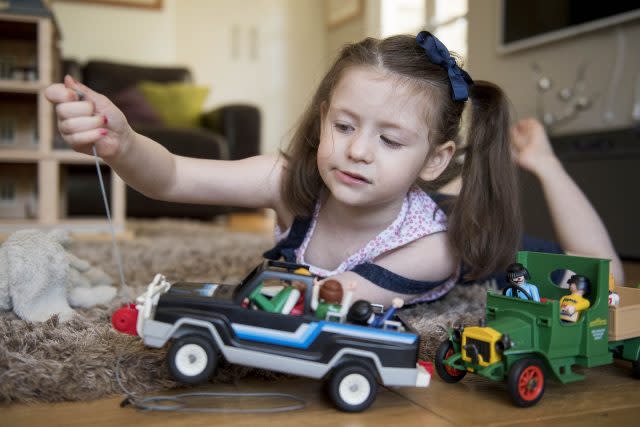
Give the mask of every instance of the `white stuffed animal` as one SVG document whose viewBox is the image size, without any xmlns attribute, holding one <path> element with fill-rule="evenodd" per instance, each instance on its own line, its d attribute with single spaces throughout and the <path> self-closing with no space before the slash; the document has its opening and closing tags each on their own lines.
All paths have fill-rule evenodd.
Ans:
<svg viewBox="0 0 640 427">
<path fill-rule="evenodd" d="M 57 313 L 61 321 L 68 321 L 74 313 L 72 307 L 88 307 L 109 302 L 116 294 L 116 290 L 110 277 L 103 272 L 64 250 L 69 243 L 69 234 L 62 230 L 55 230 L 48 233 L 36 230 L 22 230 L 12 234 L 0 247 L 0 310 L 13 310 L 21 319 L 29 321 L 44 321 Z"/>
</svg>

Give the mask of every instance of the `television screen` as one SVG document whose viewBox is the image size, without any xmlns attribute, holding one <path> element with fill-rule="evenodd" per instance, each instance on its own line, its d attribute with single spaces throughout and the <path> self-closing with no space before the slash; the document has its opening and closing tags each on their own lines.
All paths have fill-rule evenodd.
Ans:
<svg viewBox="0 0 640 427">
<path fill-rule="evenodd" d="M 536 0 L 532 1 L 512 0 L 502 0 L 500 11 L 501 18 L 500 50 L 507 52 L 537 45 L 626 21 L 640 17 L 640 0 L 619 0 L 604 2 L 591 2 L 575 0 Z"/>
</svg>

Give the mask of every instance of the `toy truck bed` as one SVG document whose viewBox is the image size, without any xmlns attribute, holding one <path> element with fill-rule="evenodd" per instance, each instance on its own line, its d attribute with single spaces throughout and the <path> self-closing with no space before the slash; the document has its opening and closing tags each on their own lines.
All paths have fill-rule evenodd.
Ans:
<svg viewBox="0 0 640 427">
<path fill-rule="evenodd" d="M 617 341 L 636 337 L 640 337 L 640 289 L 628 287 L 616 287 L 616 291 L 620 297 L 620 304 L 616 306 L 609 306 L 609 341 Z"/>
</svg>

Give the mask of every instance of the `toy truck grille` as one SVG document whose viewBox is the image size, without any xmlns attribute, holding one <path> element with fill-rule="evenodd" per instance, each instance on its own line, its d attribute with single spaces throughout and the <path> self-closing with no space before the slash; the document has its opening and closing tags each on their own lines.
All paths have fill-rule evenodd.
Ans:
<svg viewBox="0 0 640 427">
<path fill-rule="evenodd" d="M 478 339 L 467 337 L 466 340 L 466 344 L 463 349 L 463 357 L 473 360 L 475 357 L 480 356 L 485 362 L 490 360 L 490 351 L 491 347 L 490 343 Z M 468 352 L 472 349 L 476 350 L 478 355 L 474 355 L 473 352 Z"/>
</svg>

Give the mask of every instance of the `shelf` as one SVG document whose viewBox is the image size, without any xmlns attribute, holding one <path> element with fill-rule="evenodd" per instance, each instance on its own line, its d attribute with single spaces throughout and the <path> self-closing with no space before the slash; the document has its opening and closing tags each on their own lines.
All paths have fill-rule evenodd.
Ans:
<svg viewBox="0 0 640 427">
<path fill-rule="evenodd" d="M 18 149 L 0 149 L 0 163 L 7 162 L 11 163 L 30 162 L 36 162 L 43 157 L 41 153 L 36 149 L 32 150 Z"/>
<path fill-rule="evenodd" d="M 45 17 L 32 15 L 16 14 L 0 13 L 0 21 L 9 21 L 19 23 L 37 23 L 48 18 Z"/>
<path fill-rule="evenodd" d="M 26 81 L 14 80 L 0 79 L 0 92 L 11 93 L 22 93 L 38 95 L 39 91 L 45 88 L 45 85 L 44 85 L 38 81 Z"/>
<path fill-rule="evenodd" d="M 4 168 L 0 184 L 7 186 L 9 196 L 17 203 L 0 205 L 0 234 L 10 233 L 24 228 L 47 229 L 60 228 L 85 235 L 103 235 L 111 232 L 105 215 L 88 218 L 68 216 L 66 209 L 67 191 L 66 170 L 80 165 L 93 166 L 95 175 L 95 158 L 91 155 L 84 155 L 69 149 L 53 149 L 54 135 L 54 117 L 52 105 L 45 99 L 44 90 L 54 81 L 60 80 L 55 71 L 59 60 L 57 47 L 58 33 L 52 18 L 48 16 L 13 15 L 0 13 L 0 56 L 5 55 L 12 59 L 3 61 L 0 83 L 0 116 L 9 118 L 3 121 L 3 127 L 13 131 L 16 142 L 14 146 L 0 145 L 0 167 Z M 109 203 L 116 233 L 120 235 L 126 233 L 125 225 L 126 185 L 115 173 L 109 173 L 110 198 Z M 13 219 L 34 214 L 30 210 L 33 197 L 37 197 L 37 218 Z M 38 146 L 25 145 L 37 135 Z"/>
<path fill-rule="evenodd" d="M 52 158 L 59 161 L 61 163 L 84 164 L 95 164 L 95 158 L 91 155 L 84 154 L 76 152 L 72 150 L 62 149 L 54 149 L 52 152 Z M 104 163 L 102 159 L 98 158 L 100 163 Z"/>
<path fill-rule="evenodd" d="M 69 150 L 56 149 L 49 153 L 42 153 L 36 149 L 32 150 L 18 149 L 0 149 L 0 163 L 36 162 L 40 160 L 54 160 L 61 164 L 95 164 L 95 159 L 92 155 L 88 155 Z M 103 160 L 99 159 L 100 164 L 104 164 Z"/>
</svg>

